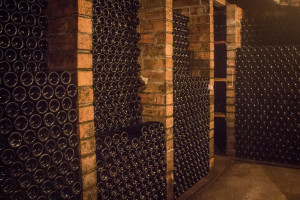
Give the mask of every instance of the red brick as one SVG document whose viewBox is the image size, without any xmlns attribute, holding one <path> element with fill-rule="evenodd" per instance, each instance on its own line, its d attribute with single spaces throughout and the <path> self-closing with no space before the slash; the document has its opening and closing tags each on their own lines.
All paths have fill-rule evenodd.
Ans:
<svg viewBox="0 0 300 200">
<path fill-rule="evenodd" d="M 210 121 L 209 126 L 211 131 L 212 128 L 213 130 L 214 128 L 214 121 Z"/>
<path fill-rule="evenodd" d="M 235 103 L 235 97 L 232 98 L 228 97 L 226 99 L 226 104 L 229 105 L 234 105 Z"/>
<path fill-rule="evenodd" d="M 153 35 L 151 34 L 144 34 L 140 36 L 142 37 L 141 38 L 139 42 L 141 44 L 152 44 L 153 42 Z"/>
<path fill-rule="evenodd" d="M 81 34 L 79 33 L 77 37 L 78 42 L 77 46 L 78 44 L 78 49 L 82 49 L 91 50 L 92 48 L 92 36 L 90 35 L 85 34 Z"/>
<path fill-rule="evenodd" d="M 94 153 L 96 149 L 95 146 L 95 139 L 93 136 L 92 138 L 84 140 L 81 140 L 80 143 L 80 155 L 85 155 Z"/>
<path fill-rule="evenodd" d="M 172 174 L 168 172 L 172 172 L 174 167 L 173 168 L 174 163 L 173 165 L 174 161 L 174 149 L 169 149 L 171 150 L 167 150 L 166 157 L 167 161 L 166 159 L 167 164 L 166 162 L 167 166 L 167 174 Z M 173 175 L 172 175 L 168 177 L 167 175 L 167 182 L 169 179 L 169 181 L 173 180 Z"/>
<path fill-rule="evenodd" d="M 173 94 L 167 94 L 166 97 L 166 104 L 173 104 Z"/>
<path fill-rule="evenodd" d="M 85 157 L 81 157 L 81 167 L 82 173 L 83 173 L 96 169 L 96 154 L 93 154 L 93 155 Z"/>
<path fill-rule="evenodd" d="M 83 191 L 83 200 L 97 200 L 98 198 L 98 193 L 96 185 L 94 185 L 96 186 L 91 188 L 85 189 Z"/>
<path fill-rule="evenodd" d="M 168 139 L 170 140 L 166 140 L 166 150 L 168 151 L 174 149 L 174 143 L 173 139 Z"/>
<path fill-rule="evenodd" d="M 209 138 L 213 138 L 214 136 L 214 129 L 211 129 L 209 132 Z"/>
<path fill-rule="evenodd" d="M 93 2 L 92 1 L 82 0 L 78 0 L 78 13 L 81 14 L 85 15 L 92 16 L 93 7 L 92 9 Z"/>
<path fill-rule="evenodd" d="M 165 50 L 165 55 L 170 57 L 173 56 L 173 45 L 167 44 Z"/>
<path fill-rule="evenodd" d="M 214 155 L 214 138 L 210 138 L 209 141 L 209 154 L 210 156 Z"/>
<path fill-rule="evenodd" d="M 173 59 L 168 58 L 165 60 L 166 64 L 166 68 L 173 68 Z"/>
<path fill-rule="evenodd" d="M 235 113 L 226 113 L 226 119 L 234 120 L 235 118 Z"/>
<path fill-rule="evenodd" d="M 174 122 L 174 118 L 172 117 L 168 117 L 167 119 L 166 117 L 165 124 L 165 128 L 169 128 L 173 127 Z"/>
<path fill-rule="evenodd" d="M 157 32 L 155 36 L 156 40 L 155 44 L 173 44 L 173 35 L 169 33 L 161 32 Z"/>
<path fill-rule="evenodd" d="M 80 17 L 78 17 L 78 31 L 83 33 L 92 34 L 92 20 L 88 18 Z"/>
<path fill-rule="evenodd" d="M 227 61 L 227 65 L 232 67 L 236 66 L 236 61 L 232 59 L 230 60 L 229 58 Z"/>
<path fill-rule="evenodd" d="M 79 86 L 78 89 L 78 104 L 89 104 L 93 103 L 93 87 L 91 86 Z"/>
<path fill-rule="evenodd" d="M 164 12 L 160 9 L 150 9 L 152 10 L 147 10 L 140 12 L 140 20 L 149 20 L 149 19 L 153 20 L 157 20 L 161 19 L 159 20 L 165 19 L 165 17 Z"/>
<path fill-rule="evenodd" d="M 83 187 L 84 192 L 86 188 L 87 190 L 89 187 L 96 186 L 97 182 L 97 175 L 96 171 L 93 171 L 87 174 L 84 174 L 82 175 Z"/>
<path fill-rule="evenodd" d="M 156 99 L 155 103 L 157 104 L 164 105 L 166 104 L 166 95 L 164 94 L 157 94 L 155 95 Z"/>
<path fill-rule="evenodd" d="M 148 84 L 142 88 L 143 92 L 150 93 L 160 92 L 163 93 L 166 91 L 165 86 L 165 84 L 163 82 L 157 83 L 148 82 Z"/>
<path fill-rule="evenodd" d="M 170 8 L 171 7 L 166 7 L 166 15 L 165 17 L 167 20 L 171 20 L 172 22 L 173 18 L 173 11 L 172 7 Z"/>
<path fill-rule="evenodd" d="M 165 80 L 172 81 L 173 79 L 173 71 L 166 71 L 165 74 L 166 75 Z"/>
<path fill-rule="evenodd" d="M 150 116 L 166 116 L 166 107 L 162 105 L 143 105 L 143 109 L 142 111 L 143 115 Z"/>
<path fill-rule="evenodd" d="M 173 31 L 173 22 L 171 21 L 166 21 L 166 25 L 165 23 L 166 28 L 166 32 L 172 33 Z"/>
<path fill-rule="evenodd" d="M 76 67 L 81 68 L 87 68 L 91 69 L 92 67 L 92 54 L 80 53 L 78 53 L 77 56 L 77 64 L 78 66 Z"/>
<path fill-rule="evenodd" d="M 156 103 L 156 99 L 155 94 L 150 94 L 148 93 L 144 94 L 146 93 L 141 93 L 140 95 L 142 104 L 143 103 L 154 104 Z"/>
<path fill-rule="evenodd" d="M 166 141 L 169 140 L 173 139 L 174 135 L 173 128 L 166 128 L 165 131 L 165 139 Z"/>
<path fill-rule="evenodd" d="M 226 97 L 235 97 L 235 90 L 227 90 L 226 93 Z"/>
<path fill-rule="evenodd" d="M 200 52 L 198 53 L 197 54 L 197 58 L 205 60 L 209 60 L 210 58 L 210 52 Z"/>
<path fill-rule="evenodd" d="M 92 71 L 77 71 L 78 82 L 78 86 L 92 86 L 93 84 L 93 78 Z"/>
<path fill-rule="evenodd" d="M 141 72 L 141 76 L 148 78 L 149 78 L 149 81 L 154 81 L 161 80 L 161 81 L 165 80 L 165 78 L 166 72 L 161 70 L 159 71 L 148 70 L 144 70 L 142 71 Z"/>
<path fill-rule="evenodd" d="M 228 120 L 230 119 L 226 120 L 226 127 L 230 128 L 234 128 L 235 126 L 235 120 Z"/>
<path fill-rule="evenodd" d="M 79 129 L 79 133 L 81 141 L 83 139 L 84 139 L 92 137 L 95 135 L 94 122 L 85 122 L 87 123 L 82 123 L 78 125 Z"/>
<path fill-rule="evenodd" d="M 153 24 L 154 31 L 161 32 L 167 31 L 166 30 L 166 22 L 164 21 L 155 21 Z"/>
<path fill-rule="evenodd" d="M 79 122 L 85 122 L 94 120 L 94 107 L 92 106 L 88 106 L 86 107 L 81 107 L 77 108 L 79 109 Z"/>
</svg>

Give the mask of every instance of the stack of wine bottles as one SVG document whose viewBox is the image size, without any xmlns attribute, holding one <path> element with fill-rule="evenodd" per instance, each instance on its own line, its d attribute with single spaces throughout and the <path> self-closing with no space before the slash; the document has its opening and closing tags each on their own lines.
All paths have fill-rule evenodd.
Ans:
<svg viewBox="0 0 300 200">
<path fill-rule="evenodd" d="M 46 56 L 47 44 L 45 39 L 44 32 L 47 27 L 47 18 L 42 15 L 42 11 L 47 5 L 47 0 L 31 1 L 24 1 L 6 0 L 0 2 L 0 111 L 0 199 L 36 199 L 40 200 L 47 199 L 80 199 L 81 194 L 80 163 L 77 150 L 79 141 L 76 130 L 77 114 L 75 101 L 78 88 L 72 83 L 72 75 L 68 72 L 47 72 Z"/>
<path fill-rule="evenodd" d="M 165 149 L 164 134 L 164 127 L 162 123 L 154 122 L 148 122 L 146 123 L 132 126 L 122 131 L 118 131 L 110 133 L 102 133 L 96 136 L 97 159 L 98 183 L 99 199 L 134 199 L 149 200 L 166 199 L 165 167 L 165 152 L 161 149 Z"/>
<path fill-rule="evenodd" d="M 5 0 L 0 6 L 0 61 L 0 67 L 2 71 L 8 71 L 13 70 L 19 72 L 26 70 L 31 71 L 36 71 L 41 70 L 43 71 L 47 69 L 47 64 L 43 61 L 46 56 L 47 42 L 44 35 L 44 31 L 47 26 L 47 18 L 42 15 L 42 10 L 47 5 L 47 1 L 41 1 L 34 3 L 36 1 L 20 1 L 10 0 L 12 1 Z"/>
<path fill-rule="evenodd" d="M 174 54 L 173 58 L 174 64 L 173 72 L 174 82 L 174 157 L 174 186 L 175 184 L 174 193 L 175 198 L 179 196 L 191 187 L 208 173 L 209 167 L 208 135 L 209 127 L 209 118 L 208 85 L 208 78 L 192 77 L 189 73 L 190 71 L 188 45 L 189 47 L 188 36 L 188 17 L 178 14 L 174 14 L 173 21 Z"/>
<path fill-rule="evenodd" d="M 236 152 L 239 157 L 250 159 L 300 165 L 300 138 L 299 115 L 299 81 L 300 73 L 299 69 L 300 61 L 300 48 L 295 46 L 282 46 L 245 46 L 241 49 L 237 50 L 236 110 Z"/>
<path fill-rule="evenodd" d="M 139 6 L 138 0 L 122 1 L 100 0 L 102 1 L 94 1 L 93 12 L 93 69 L 94 99 L 96 132 L 101 132 L 114 131 L 141 122 L 141 107 L 140 98 L 138 95 L 138 88 L 142 85 L 139 77 L 140 65 L 136 62 L 140 52 L 137 43 L 141 37 L 136 31 L 139 21 L 137 17 Z"/>
<path fill-rule="evenodd" d="M 141 124 L 141 100 L 138 94 L 138 88 L 142 85 L 139 77 L 140 67 L 137 61 L 140 51 L 137 45 L 140 38 L 140 34 L 136 32 L 139 21 L 137 16 L 139 7 L 140 6 L 138 0 L 115 1 L 109 0 L 94 1 L 93 2 L 93 72 L 94 94 L 95 120 L 95 129 L 98 178 L 98 199 L 166 199 L 165 166 L 165 149 L 163 124 L 152 122 Z"/>
<path fill-rule="evenodd" d="M 242 39 L 242 44 L 245 45 L 289 45 L 300 44 L 300 27 L 296 24 L 299 24 L 299 17 L 292 16 L 288 17 L 278 17 L 270 16 L 272 17 L 258 18 L 259 19 L 251 18 L 246 18 L 242 19 L 242 27 L 241 31 Z"/>
<path fill-rule="evenodd" d="M 299 21 L 295 18 L 287 17 L 256 19 L 244 18 L 242 22 L 242 48 L 237 50 L 236 73 L 237 73 L 236 86 L 236 148 L 237 156 L 244 158 L 258 160 L 290 164 L 300 164 L 300 138 L 299 115 L 299 79 L 300 49 L 298 45 L 300 44 L 300 36 Z"/>
<path fill-rule="evenodd" d="M 0 97 L 0 163 L 0 197 L 3 199 L 11 197 L 14 199 L 52 199 L 66 199 L 70 198 L 77 199 L 81 191 L 79 162 L 77 148 L 79 141 L 76 130 L 77 112 L 75 108 L 76 86 L 71 83 L 71 75 L 67 72 L 52 72 L 48 73 L 44 72 L 32 72 L 26 71 L 21 73 L 11 71 L 5 72 L 1 71 L 0 76 L 1 80 Z"/>
</svg>

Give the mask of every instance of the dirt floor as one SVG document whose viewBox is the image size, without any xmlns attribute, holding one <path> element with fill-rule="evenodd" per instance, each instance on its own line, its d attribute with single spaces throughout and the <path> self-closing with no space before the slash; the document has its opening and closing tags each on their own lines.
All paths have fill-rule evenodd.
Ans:
<svg viewBox="0 0 300 200">
<path fill-rule="evenodd" d="M 300 200 L 300 169 L 274 166 L 238 161 L 233 158 L 224 156 L 217 156 L 215 158 L 215 166 L 211 171 L 207 177 L 202 180 L 179 198 L 179 200 Z"/>
</svg>

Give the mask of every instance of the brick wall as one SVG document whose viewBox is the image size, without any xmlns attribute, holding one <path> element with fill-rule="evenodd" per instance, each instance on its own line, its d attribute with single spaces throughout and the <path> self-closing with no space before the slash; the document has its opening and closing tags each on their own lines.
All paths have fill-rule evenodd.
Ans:
<svg viewBox="0 0 300 200">
<path fill-rule="evenodd" d="M 49 8 L 47 12 L 49 20 L 49 26 L 47 34 L 49 44 L 48 63 L 50 70 L 67 70 L 72 72 L 74 76 L 77 76 L 78 96 L 77 105 L 78 113 L 78 125 L 77 129 L 80 139 L 79 151 L 81 158 L 81 162 L 83 189 L 83 199 L 88 200 L 97 200 L 97 189 L 95 144 L 94 131 L 94 119 L 92 75 L 92 56 L 91 52 L 92 48 L 92 0 L 67 0 L 63 1 L 55 0 L 51 0 L 49 3 Z"/>
<path fill-rule="evenodd" d="M 236 49 L 241 47 L 241 35 L 240 33 L 241 29 L 242 9 L 237 6 L 238 5 L 232 4 L 228 4 L 226 8 L 227 24 L 227 42 L 226 40 L 227 46 L 227 80 L 226 89 L 227 87 L 226 96 L 226 125 L 227 129 L 226 154 L 234 156 L 235 154 L 235 84 L 236 76 L 235 72 L 236 62 L 235 64 L 236 58 Z"/>
<path fill-rule="evenodd" d="M 166 177 L 167 185 L 167 199 L 173 199 L 173 159 L 174 155 L 173 142 L 173 80 L 172 72 L 173 62 L 172 58 L 173 52 L 173 35 L 172 37 L 173 26 L 172 17 L 173 19 L 172 4 L 172 0 L 140 0 L 141 4 L 141 8 L 139 13 L 140 25 L 138 28 L 141 35 L 139 46 L 141 50 L 141 55 L 139 58 L 139 62 L 141 66 L 141 76 L 148 78 L 148 84 L 141 88 L 140 95 L 142 100 L 143 110 L 143 121 L 159 121 L 164 123 L 166 132 L 166 145 L 167 151 L 166 155 L 167 171 Z"/>
<path fill-rule="evenodd" d="M 214 36 L 213 13 L 213 0 L 174 0 L 174 12 L 176 12 L 190 17 L 189 29 L 190 29 L 189 39 L 190 45 L 189 49 L 191 52 L 190 58 L 191 58 L 192 75 L 200 77 L 210 77 L 210 84 L 214 86 Z M 210 92 L 210 127 L 209 137 L 210 161 L 210 167 L 212 167 L 214 162 L 214 96 L 214 92 L 212 89 Z"/>
</svg>

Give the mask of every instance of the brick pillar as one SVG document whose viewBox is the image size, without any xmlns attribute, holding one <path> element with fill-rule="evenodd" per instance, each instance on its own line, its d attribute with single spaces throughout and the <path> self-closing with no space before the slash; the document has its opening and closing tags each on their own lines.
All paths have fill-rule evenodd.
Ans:
<svg viewBox="0 0 300 200">
<path fill-rule="evenodd" d="M 91 55 L 92 45 L 92 14 L 93 6 L 92 1 L 88 0 L 78 0 L 78 13 L 77 18 L 78 22 L 77 37 L 77 66 L 78 88 L 78 99 L 79 119 L 79 123 L 78 128 L 80 136 L 80 148 L 81 162 L 83 185 L 83 200 L 97 200 L 97 179 L 95 145 L 94 120 L 93 93 L 92 59 L 92 53 Z"/>
<path fill-rule="evenodd" d="M 241 35 L 240 33 L 241 29 L 242 9 L 237 6 L 238 5 L 232 4 L 228 4 L 226 8 L 227 24 L 227 80 L 226 89 L 227 87 L 226 94 L 226 125 L 227 129 L 226 154 L 233 156 L 235 155 L 235 84 L 236 76 L 235 72 L 236 62 L 235 64 L 236 58 L 236 49 L 241 47 Z"/>
<path fill-rule="evenodd" d="M 214 86 L 214 36 L 213 13 L 213 0 L 178 0 L 174 2 L 174 12 L 182 14 L 189 17 L 190 19 L 189 27 L 190 31 L 189 40 L 190 44 L 189 49 L 191 52 L 191 60 L 190 64 L 193 69 L 191 73 L 194 76 L 202 77 L 206 77 L 210 78 L 210 84 Z M 209 106 L 210 114 L 210 128 L 209 137 L 210 167 L 212 167 L 214 162 L 214 92 L 212 89 L 210 92 L 210 108 Z"/>
<path fill-rule="evenodd" d="M 139 13 L 140 23 L 139 30 L 141 34 L 141 39 L 139 43 L 139 46 L 141 50 L 141 55 L 139 59 L 139 62 L 141 66 L 141 76 L 148 78 L 148 84 L 141 89 L 140 95 L 142 100 L 143 110 L 143 121 L 159 121 L 164 123 L 166 132 L 166 163 L 167 199 L 173 199 L 173 159 L 174 155 L 173 142 L 173 80 L 172 72 L 173 62 L 172 58 L 173 52 L 173 38 L 172 34 L 173 28 L 172 16 L 173 18 L 172 7 L 172 0 L 141 0 L 141 8 Z"/>
<path fill-rule="evenodd" d="M 56 0 L 51 0 L 49 3 L 49 8 L 47 12 L 49 19 L 49 26 L 47 35 L 49 44 L 48 63 L 50 70 L 66 70 L 71 71 L 74 76 L 77 76 L 78 96 L 77 103 L 78 115 L 78 122 L 77 131 L 80 137 L 79 153 L 81 158 L 82 181 L 83 195 L 83 200 L 97 200 L 97 190 L 96 161 L 95 148 L 94 125 L 93 91 L 92 66 L 92 56 L 91 52 L 92 48 L 92 1 L 88 0 L 68 0 L 64 1 Z"/>
</svg>

